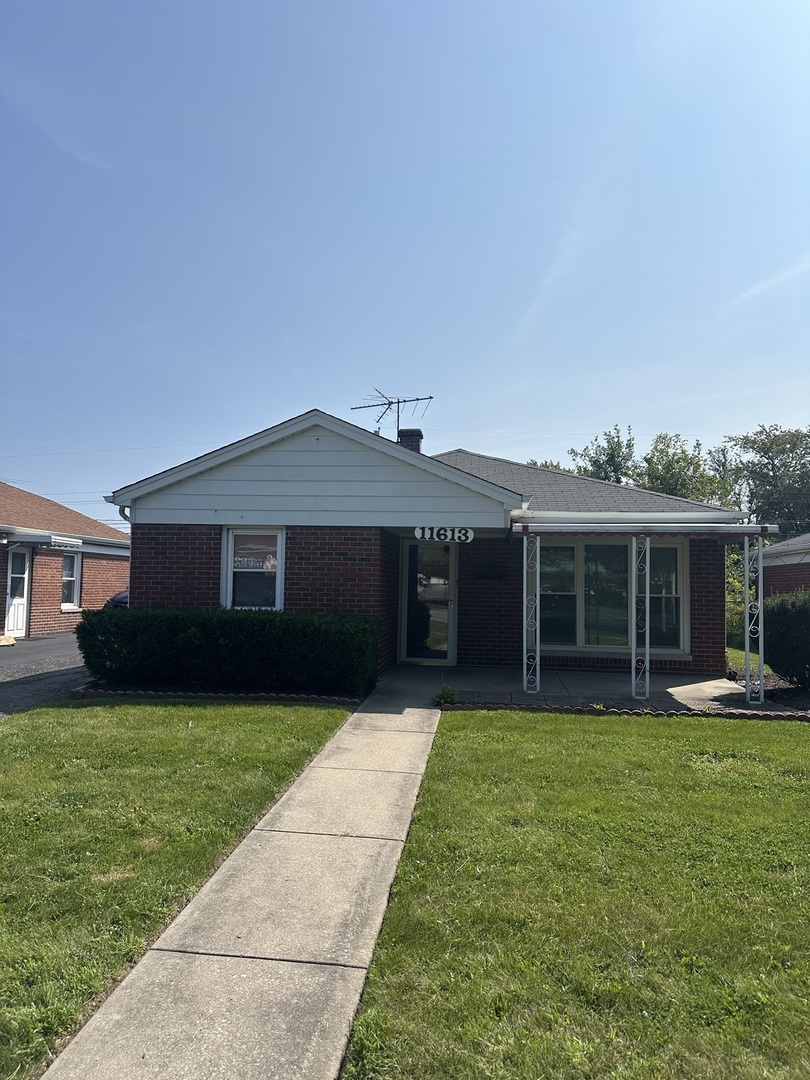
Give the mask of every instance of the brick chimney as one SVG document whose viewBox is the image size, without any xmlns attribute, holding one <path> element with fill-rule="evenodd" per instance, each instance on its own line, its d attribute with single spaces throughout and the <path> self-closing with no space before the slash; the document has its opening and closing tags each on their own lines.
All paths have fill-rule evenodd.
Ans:
<svg viewBox="0 0 810 1080">
<path fill-rule="evenodd" d="M 424 436 L 422 430 L 418 428 L 411 428 L 407 429 L 398 429 L 397 443 L 402 446 L 417 453 L 421 453 L 421 445 Z"/>
</svg>

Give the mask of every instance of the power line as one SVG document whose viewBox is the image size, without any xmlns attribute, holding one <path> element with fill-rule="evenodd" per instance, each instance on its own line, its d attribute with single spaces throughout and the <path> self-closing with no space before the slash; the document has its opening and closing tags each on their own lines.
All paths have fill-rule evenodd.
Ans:
<svg viewBox="0 0 810 1080">
<path fill-rule="evenodd" d="M 91 450 L 65 450 L 46 452 L 40 452 L 28 454 L 4 454 L 3 458 L 25 458 L 105 453 L 132 452 L 159 449 L 166 449 L 207 446 L 211 443 L 199 443 L 189 444 L 169 444 L 121 448 L 103 448 Z"/>
</svg>

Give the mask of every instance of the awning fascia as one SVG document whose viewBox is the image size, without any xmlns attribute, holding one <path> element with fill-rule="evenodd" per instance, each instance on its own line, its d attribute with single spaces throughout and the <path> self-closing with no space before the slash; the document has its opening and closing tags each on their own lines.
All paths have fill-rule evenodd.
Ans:
<svg viewBox="0 0 810 1080">
<path fill-rule="evenodd" d="M 636 535 L 712 535 L 738 537 L 742 540 L 745 536 L 754 537 L 772 535 L 778 533 L 778 526 L 766 524 L 712 523 L 688 522 L 655 523 L 636 521 L 629 521 L 621 524 L 605 523 L 595 520 L 586 524 L 578 522 L 538 523 L 513 523 L 513 533 L 517 535 L 552 534 L 613 534 L 629 536 Z"/>
</svg>

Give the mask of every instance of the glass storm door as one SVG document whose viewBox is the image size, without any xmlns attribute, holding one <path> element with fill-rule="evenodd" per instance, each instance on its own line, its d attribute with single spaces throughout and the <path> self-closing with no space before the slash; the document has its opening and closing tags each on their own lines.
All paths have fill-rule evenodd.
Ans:
<svg viewBox="0 0 810 1080">
<path fill-rule="evenodd" d="M 29 572 L 29 551 L 23 547 L 9 550 L 8 585 L 6 612 L 5 634 L 15 637 L 26 637 L 28 616 Z"/>
<path fill-rule="evenodd" d="M 455 636 L 456 623 L 455 614 L 456 546 L 432 542 L 408 541 L 404 547 L 403 590 L 405 598 L 401 631 L 401 654 L 403 660 L 420 662 L 453 665 L 456 659 Z"/>
</svg>

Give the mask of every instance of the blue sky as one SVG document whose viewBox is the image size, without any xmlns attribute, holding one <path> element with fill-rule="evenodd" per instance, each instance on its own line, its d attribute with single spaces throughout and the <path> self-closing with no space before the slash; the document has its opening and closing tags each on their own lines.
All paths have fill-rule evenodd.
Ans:
<svg viewBox="0 0 810 1080">
<path fill-rule="evenodd" d="M 114 514 L 101 494 L 315 407 L 373 429 L 375 412 L 351 412 L 379 387 L 391 396 L 434 395 L 428 411 L 404 418 L 424 427 L 426 453 L 462 447 L 506 457 L 562 459 L 613 424 L 632 425 L 640 450 L 657 431 L 677 432 L 710 445 L 763 423 L 802 428 L 810 422 L 810 9 L 806 0 L 399 0 L 138 0 L 6 0 L 0 11 L 0 337 L 4 388 L 2 478 L 108 521 Z"/>
</svg>

